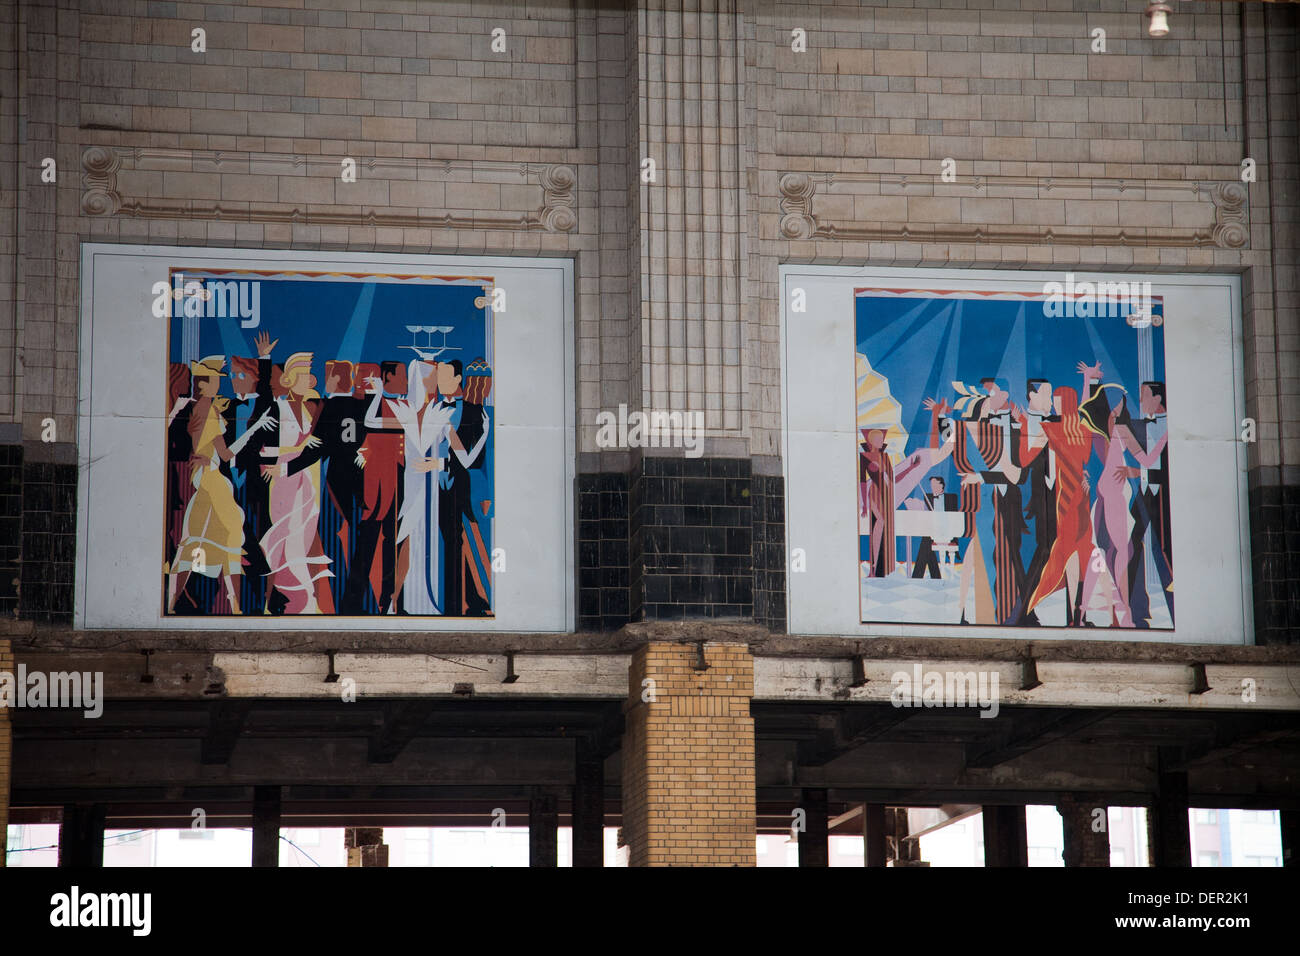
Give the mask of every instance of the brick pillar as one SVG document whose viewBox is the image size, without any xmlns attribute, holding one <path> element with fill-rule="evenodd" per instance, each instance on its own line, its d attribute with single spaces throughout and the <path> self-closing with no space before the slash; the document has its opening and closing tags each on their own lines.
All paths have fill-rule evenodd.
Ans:
<svg viewBox="0 0 1300 956">
<path fill-rule="evenodd" d="M 1065 867 L 1108 867 L 1110 863 L 1107 810 L 1105 801 L 1062 795 L 1056 809 L 1061 814 L 1064 841 L 1063 858 Z M 1096 809 L 1102 810 L 1101 828 L 1097 829 L 1094 824 Z"/>
<path fill-rule="evenodd" d="M 7 834 L 12 754 L 12 733 L 8 708 L 0 705 L 0 867 L 4 867 L 7 854 Z M 10 641 L 0 641 L 0 673 L 14 673 L 14 664 Z"/>
<path fill-rule="evenodd" d="M 389 867 L 389 848 L 383 841 L 383 828 L 365 828 L 347 827 L 345 831 L 345 845 L 348 867 Z"/>
<path fill-rule="evenodd" d="M 1025 806 L 984 806 L 982 810 L 986 867 L 1028 867 L 1026 816 Z"/>
<path fill-rule="evenodd" d="M 704 865 L 721 866 L 755 866 L 756 804 L 754 774 L 754 723 L 749 711 L 753 690 L 753 663 L 747 645 L 711 642 L 702 646 L 708 669 L 696 670 L 700 652 L 695 644 L 651 643 L 637 649 L 629 670 L 630 688 L 623 748 L 623 829 L 631 866 Z"/>
</svg>

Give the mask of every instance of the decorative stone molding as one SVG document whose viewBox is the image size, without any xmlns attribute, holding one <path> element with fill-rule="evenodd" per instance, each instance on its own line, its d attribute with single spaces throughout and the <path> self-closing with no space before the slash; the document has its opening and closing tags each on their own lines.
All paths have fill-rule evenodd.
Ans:
<svg viewBox="0 0 1300 956">
<path fill-rule="evenodd" d="M 575 205 L 576 171 L 569 165 L 520 163 L 482 160 L 425 160 L 394 158 L 358 159 L 359 181 L 369 174 L 393 183 L 442 179 L 457 187 L 480 183 L 538 186 L 542 204 L 530 210 L 468 211 L 452 209 L 432 214 L 406 210 L 410 207 L 392 206 L 360 208 L 343 204 L 206 200 L 149 196 L 125 197 L 119 186 L 119 172 L 181 172 L 231 176 L 244 175 L 302 177 L 319 167 L 316 175 L 338 177 L 339 165 L 334 159 L 276 154 L 235 153 L 222 151 L 91 146 L 82 155 L 84 189 L 81 204 L 83 212 L 92 216 L 120 215 L 148 219 L 185 219 L 314 225 L 359 225 L 388 227 L 570 232 L 578 226 Z"/>
<path fill-rule="evenodd" d="M 97 216 L 117 214 L 121 205 L 121 197 L 116 191 L 116 174 L 120 164 L 118 153 L 110 147 L 93 146 L 84 150 L 82 158 L 84 190 L 81 199 L 81 210 L 88 215 Z"/>
<path fill-rule="evenodd" d="M 1214 190 L 1214 201 L 1216 216 L 1216 223 L 1213 233 L 1215 245 L 1225 248 L 1241 248 L 1246 246 L 1249 238 L 1247 192 L 1246 187 L 1240 182 L 1220 183 Z"/>
<path fill-rule="evenodd" d="M 819 173 L 791 171 L 780 176 L 780 238 L 788 240 L 905 241 L 1037 244 L 1244 248 L 1249 240 L 1246 189 L 1238 182 L 1003 176 L 980 176 L 949 184 L 931 174 Z M 1063 201 L 1063 217 L 1050 209 L 1038 212 L 1039 223 L 1033 221 L 1034 210 L 1015 211 L 1015 201 Z M 1000 200 L 1004 202 L 962 206 L 969 200 Z M 887 212 L 873 218 L 873 210 Z"/>
<path fill-rule="evenodd" d="M 549 232 L 569 232 L 577 225 L 577 217 L 574 207 L 574 188 L 576 184 L 576 172 L 572 167 L 560 165 L 545 167 L 540 176 L 540 180 L 544 190 L 544 201 L 540 216 L 542 223 Z"/>
<path fill-rule="evenodd" d="M 816 221 L 812 214 L 812 199 L 815 192 L 815 183 L 807 173 L 786 173 L 781 177 L 779 185 L 782 196 L 780 205 L 783 215 L 780 224 L 780 230 L 783 237 L 789 239 L 806 239 L 811 237 L 816 227 Z"/>
</svg>

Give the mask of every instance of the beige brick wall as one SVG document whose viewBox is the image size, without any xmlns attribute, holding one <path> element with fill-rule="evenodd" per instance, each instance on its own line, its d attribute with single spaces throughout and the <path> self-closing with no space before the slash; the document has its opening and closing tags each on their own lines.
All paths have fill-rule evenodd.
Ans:
<svg viewBox="0 0 1300 956">
<path fill-rule="evenodd" d="M 697 649 L 693 644 L 647 644 L 636 652 L 629 670 L 629 693 L 623 749 L 623 833 L 632 866 L 753 866 L 755 861 L 756 806 L 754 772 L 754 723 L 749 711 L 753 690 L 753 661 L 746 644 L 708 643 L 704 650 L 708 670 L 696 671 Z"/>
<path fill-rule="evenodd" d="M 603 275 L 616 275 L 623 229 L 612 243 L 602 243 L 600 206 L 624 187 L 624 169 L 597 162 L 601 120 L 618 122 L 606 105 L 626 102 L 622 55 L 610 56 L 608 38 L 621 37 L 623 12 L 600 11 L 592 0 L 530 0 L 529 4 L 350 0 L 315 4 L 249 3 L 183 4 L 86 0 L 21 1 L 0 15 L 13 18 L 16 54 L 0 61 L 24 92 L 20 105 L 27 131 L 12 204 L 24 227 L 5 227 L 0 242 L 16 243 L 16 255 L 0 256 L 0 396 L 0 422 L 18 422 L 27 441 L 39 440 L 44 418 L 54 416 L 61 443 L 76 434 L 79 244 L 84 241 L 479 255 L 565 255 L 577 258 L 578 340 L 584 406 L 602 408 L 601 382 L 608 377 L 620 399 L 629 373 L 624 326 L 612 308 L 608 334 L 600 334 Z M 58 158 L 58 184 L 39 182 L 40 160 Z M 207 52 L 193 52 L 189 32 L 198 25 L 206 29 Z M 357 160 L 357 183 L 341 182 L 342 158 Z M 506 30 L 506 53 L 490 50 L 493 28 Z M 6 319 L 6 299 L 18 301 L 14 319 Z M 9 138 L 8 113 L 0 115 L 0 134 Z M 9 195 L 0 190 L 0 226 Z M 5 281 L 18 263 L 20 282 Z"/>
<path fill-rule="evenodd" d="M 474 145 L 575 146 L 576 64 L 574 11 L 570 2 L 532 3 L 416 4 L 392 0 L 378 3 L 283 6 L 195 7 L 171 4 L 114 3 L 82 4 L 79 100 L 81 124 L 179 137 L 217 135 L 362 142 L 375 146 L 415 142 Z M 197 26 L 207 30 L 207 53 L 191 50 L 191 30 Z M 505 52 L 492 50 L 493 29 L 505 29 Z"/>
<path fill-rule="evenodd" d="M 880 0 L 845 5 L 828 1 L 758 4 L 754 10 L 747 101 L 754 152 L 745 294 L 750 446 L 754 454 L 780 455 L 779 264 L 786 262 L 904 266 L 1243 273 L 1247 413 L 1260 424 L 1260 441 L 1248 447 L 1251 468 L 1300 462 L 1300 441 L 1278 431 L 1291 403 L 1276 396 L 1279 372 L 1300 364 L 1300 327 L 1290 314 L 1274 343 L 1273 293 L 1278 280 L 1290 292 L 1291 279 L 1275 277 L 1270 209 L 1288 222 L 1295 219 L 1294 189 L 1273 187 L 1291 177 L 1284 162 L 1297 141 L 1294 11 L 1269 10 L 1271 56 L 1265 57 L 1264 5 L 1245 4 L 1245 85 L 1238 4 L 1228 5 L 1220 40 L 1220 3 L 1176 4 L 1168 38 L 1148 38 L 1141 10 L 1119 0 L 1099 0 L 1085 13 L 1076 4 L 941 0 L 924 10 Z M 783 184 L 813 186 L 809 221 Z M 1240 161 L 1255 158 L 1260 179 L 1247 187 L 1240 183 Z M 958 183 L 940 182 L 940 161 L 956 159 Z M 791 29 L 807 30 L 808 52 L 791 51 Z M 1090 52 L 1092 28 L 1106 30 L 1106 53 Z M 1282 371 L 1281 388 L 1300 397 L 1300 381 Z M 1296 272 L 1295 255 L 1280 250 L 1289 276 Z M 1289 465 L 1290 482 L 1300 481 L 1300 467 Z"/>
<path fill-rule="evenodd" d="M 777 3 L 773 19 L 808 30 L 808 52 L 798 53 L 782 43 L 775 59 L 778 117 L 775 144 L 778 153 L 791 156 L 870 157 L 913 161 L 949 157 L 967 161 L 1208 163 L 1235 162 L 1240 140 L 1240 103 L 1229 102 L 1228 129 L 1223 128 L 1216 4 L 1179 6 L 1171 36 L 1159 42 L 1146 36 L 1141 12 L 1119 2 L 1096 3 L 1085 13 L 1074 3 L 1016 10 L 989 0 L 919 9 L 879 0 L 859 4 Z M 1092 29 L 1106 30 L 1106 53 L 1092 53 Z M 1227 41 L 1237 44 L 1235 16 L 1228 19 Z M 1240 78 L 1233 75 L 1228 93 L 1233 98 Z"/>
<path fill-rule="evenodd" d="M 0 103 L 0 141 L 16 145 L 19 112 L 27 133 L 10 177 L 0 177 L 0 422 L 17 422 L 31 441 L 51 415 L 65 441 L 75 433 L 79 243 L 85 240 L 392 252 L 574 256 L 580 452 L 596 454 L 594 414 L 623 402 L 703 409 L 715 440 L 706 452 L 780 454 L 778 265 L 782 262 L 1236 272 L 1246 276 L 1245 371 L 1249 414 L 1261 425 L 1252 468 L 1300 462 L 1300 335 L 1295 304 L 1295 163 L 1294 12 L 1245 5 L 1245 37 L 1232 4 L 1220 39 L 1220 3 L 1179 3 L 1167 39 L 1147 38 L 1141 13 L 1124 0 L 1097 0 L 1086 13 L 1065 0 L 936 0 L 923 8 L 896 0 L 777 2 L 770 0 L 531 0 L 528 4 L 377 0 L 176 4 L 132 0 L 24 0 L 1 11 L 0 70 L 24 96 Z M 1247 152 L 1260 166 L 1237 221 L 1242 241 L 1225 242 L 1211 189 L 1232 184 Z M 787 233 L 790 173 L 820 177 L 809 207 L 828 234 Z M 559 220 L 544 176 L 557 167 L 573 172 Z M 957 160 L 958 184 L 937 183 L 942 158 Z M 341 157 L 358 159 L 359 182 L 339 181 Z M 58 159 L 58 184 L 39 182 L 40 160 Z M 657 184 L 639 182 L 640 160 L 657 159 Z M 506 29 L 507 54 L 490 52 L 492 27 Z M 207 53 L 190 50 L 190 29 L 207 29 Z M 1107 53 L 1090 52 L 1092 28 L 1107 30 Z M 790 30 L 807 30 L 807 53 L 790 51 Z M 104 166 L 85 167 L 89 147 L 101 147 Z M 1189 201 L 1177 188 L 1206 187 Z"/>
</svg>

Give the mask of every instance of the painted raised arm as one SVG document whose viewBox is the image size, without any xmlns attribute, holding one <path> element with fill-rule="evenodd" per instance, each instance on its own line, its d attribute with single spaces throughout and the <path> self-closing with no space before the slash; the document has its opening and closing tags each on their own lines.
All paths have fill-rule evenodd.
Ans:
<svg viewBox="0 0 1300 956">
<path fill-rule="evenodd" d="M 272 428 L 275 423 L 269 411 L 265 412 L 238 437 L 229 449 L 232 455 L 236 455 L 240 453 L 250 439 L 257 431 Z"/>
</svg>

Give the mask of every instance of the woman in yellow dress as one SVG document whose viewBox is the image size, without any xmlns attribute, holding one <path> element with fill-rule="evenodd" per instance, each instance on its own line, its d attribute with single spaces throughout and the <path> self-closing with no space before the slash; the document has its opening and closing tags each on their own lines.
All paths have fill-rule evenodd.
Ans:
<svg viewBox="0 0 1300 956">
<path fill-rule="evenodd" d="M 228 448 L 224 439 L 225 413 L 230 400 L 217 395 L 225 356 L 211 356 L 190 364 L 194 385 L 194 398 L 188 426 L 192 447 L 190 460 L 192 484 L 195 490 L 187 505 L 183 521 L 183 539 L 169 568 L 168 613 L 173 613 L 178 596 L 184 589 L 192 572 L 213 578 L 222 577 L 233 613 L 241 614 L 239 600 L 242 571 L 244 515 L 235 498 L 232 483 L 220 470 L 221 463 L 230 461 L 257 429 L 273 427 L 274 421 L 266 413 Z"/>
</svg>

